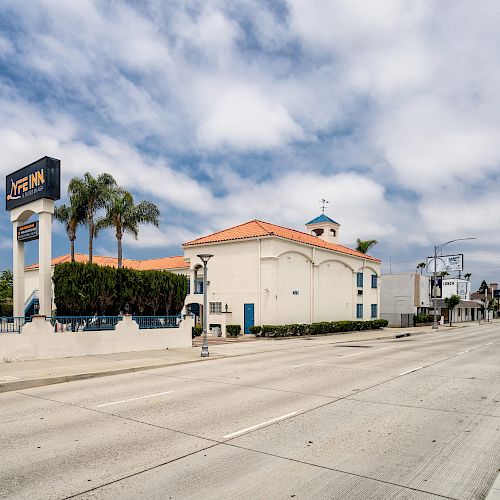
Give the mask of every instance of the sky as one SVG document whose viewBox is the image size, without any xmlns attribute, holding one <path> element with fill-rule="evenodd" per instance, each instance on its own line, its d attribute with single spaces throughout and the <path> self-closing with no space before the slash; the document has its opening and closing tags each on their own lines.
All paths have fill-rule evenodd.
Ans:
<svg viewBox="0 0 500 500">
<path fill-rule="evenodd" d="M 465 253 L 465 272 L 471 272 L 474 283 L 500 281 L 500 50 L 500 3 L 494 0 L 379 0 L 373 3 L 362 0 L 225 0 L 121 0 L 2 0 L 0 7 L 0 171 L 1 177 L 45 155 L 61 159 L 63 203 L 68 180 L 85 172 L 113 174 L 119 184 L 132 192 L 136 201 L 153 200 L 161 210 L 160 228 L 142 226 L 138 240 L 124 240 L 124 257 L 147 258 L 182 254 L 181 243 L 255 218 L 304 231 L 304 224 L 321 213 L 319 199 L 328 199 L 326 213 L 341 224 L 340 239 L 347 246 L 355 245 L 356 238 L 379 240 L 370 253 L 383 260 L 382 272 L 411 272 L 440 243 L 457 238 L 478 238 L 446 246 L 446 253 Z M 8 212 L 0 211 L 0 269 L 12 266 L 12 231 Z M 116 242 L 112 230 L 97 237 L 94 253 L 101 255 L 116 255 Z M 67 253 L 70 247 L 62 225 L 54 224 L 53 255 Z M 87 234 L 82 226 L 75 244 L 78 252 L 87 252 Z M 37 259 L 37 243 L 27 243 L 27 263 Z"/>
</svg>

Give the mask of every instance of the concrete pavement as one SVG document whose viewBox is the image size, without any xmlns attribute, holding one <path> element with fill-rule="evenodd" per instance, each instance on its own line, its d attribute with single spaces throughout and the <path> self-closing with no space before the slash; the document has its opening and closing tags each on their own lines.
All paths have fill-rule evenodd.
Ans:
<svg viewBox="0 0 500 500">
<path fill-rule="evenodd" d="M 255 342 L 221 347 L 235 350 L 239 355 L 127 374 L 9 392 L 0 395 L 4 455 L 0 472 L 0 497 L 22 499 L 101 498 L 213 498 L 443 499 L 484 499 L 496 477 L 500 461 L 500 324 L 490 324 L 398 339 L 369 340 L 361 339 L 348 343 L 333 342 L 333 338 L 268 342 L 266 351 Z"/>
<path fill-rule="evenodd" d="M 0 392 L 4 392 L 89 378 L 101 377 L 182 364 L 207 361 L 223 357 L 230 357 L 263 352 L 273 349 L 286 349 L 291 347 L 306 346 L 311 344 L 355 342 L 359 340 L 368 340 L 392 338 L 399 335 L 435 333 L 430 326 L 417 328 L 388 328 L 381 330 L 354 332 L 336 335 L 311 337 L 310 341 L 303 337 L 284 339 L 258 339 L 245 345 L 232 341 L 220 345 L 220 338 L 214 338 L 215 344 L 210 345 L 210 358 L 201 358 L 199 348 L 156 350 L 54 359 L 0 363 Z M 450 328 L 454 329 L 477 325 L 477 323 L 463 323 Z M 440 327 L 440 331 L 447 331 L 450 327 Z"/>
</svg>

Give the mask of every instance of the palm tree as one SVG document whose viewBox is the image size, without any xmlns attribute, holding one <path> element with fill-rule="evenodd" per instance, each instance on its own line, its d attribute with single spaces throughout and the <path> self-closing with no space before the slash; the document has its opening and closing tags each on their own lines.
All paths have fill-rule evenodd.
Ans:
<svg viewBox="0 0 500 500">
<path fill-rule="evenodd" d="M 75 177 L 69 182 L 68 189 L 70 196 L 71 203 L 80 206 L 84 207 L 85 216 L 84 217 L 84 224 L 88 227 L 89 235 L 89 262 L 92 263 L 93 251 L 93 240 L 95 236 L 95 225 L 94 218 L 97 211 L 105 206 L 106 201 L 109 199 L 116 187 L 116 182 L 110 174 L 104 173 L 95 178 L 89 172 L 85 172 L 83 179 Z"/>
<path fill-rule="evenodd" d="M 122 268 L 122 238 L 125 233 L 129 233 L 137 239 L 140 224 L 150 223 L 158 228 L 160 212 L 157 206 L 153 203 L 147 201 L 143 201 L 136 205 L 132 195 L 123 189 L 118 189 L 110 198 L 106 204 L 106 214 L 95 223 L 96 234 L 102 229 L 110 227 L 114 227 L 118 245 L 118 268 Z"/>
<path fill-rule="evenodd" d="M 465 275 L 464 273 L 464 278 L 469 281 L 470 281 L 471 275 L 471 273 L 466 273 Z"/>
<path fill-rule="evenodd" d="M 56 206 L 54 212 L 53 217 L 57 220 L 65 225 L 65 229 L 70 242 L 71 263 L 75 261 L 74 254 L 75 254 L 74 247 L 74 243 L 76 239 L 77 231 L 77 227 L 84 222 L 85 215 L 83 207 L 76 204 L 76 200 L 71 200 L 74 202 L 69 205 L 64 205 Z"/>
<path fill-rule="evenodd" d="M 421 263 L 417 264 L 416 268 L 417 270 L 420 269 L 420 273 L 422 276 L 423 271 L 426 267 L 426 263 L 424 262 L 419 262 Z"/>
<path fill-rule="evenodd" d="M 370 250 L 370 248 L 379 243 L 378 242 L 377 240 L 360 240 L 358 237 L 357 242 L 356 251 L 365 254 Z"/>
</svg>

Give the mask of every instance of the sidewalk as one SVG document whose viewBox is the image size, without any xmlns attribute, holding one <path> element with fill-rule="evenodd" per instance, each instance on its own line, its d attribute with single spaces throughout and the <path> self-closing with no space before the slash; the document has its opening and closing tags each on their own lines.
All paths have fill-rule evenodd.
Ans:
<svg viewBox="0 0 500 500">
<path fill-rule="evenodd" d="M 432 327 L 420 327 L 416 328 L 395 328 L 330 335 L 313 336 L 309 339 L 305 337 L 296 337 L 285 339 L 256 339 L 241 341 L 233 341 L 221 343 L 219 338 L 210 339 L 210 358 L 200 358 L 200 347 L 120 353 L 41 360 L 21 361 L 0 363 L 0 392 L 5 392 L 90 378 L 107 376 L 189 363 L 206 362 L 216 359 L 249 355 L 276 350 L 314 345 L 388 339 L 403 336 L 426 334 L 433 332 Z M 440 331 L 449 330 L 474 325 L 478 323 L 464 323 L 451 326 L 440 326 Z"/>
</svg>

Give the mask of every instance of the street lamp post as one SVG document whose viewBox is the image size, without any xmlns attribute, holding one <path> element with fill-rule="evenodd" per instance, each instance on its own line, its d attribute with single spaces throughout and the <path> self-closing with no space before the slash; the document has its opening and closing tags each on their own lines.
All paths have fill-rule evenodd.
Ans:
<svg viewBox="0 0 500 500">
<path fill-rule="evenodd" d="M 434 270 L 433 274 L 434 278 L 433 289 L 433 296 L 434 318 L 433 325 L 432 329 L 438 330 L 437 313 L 437 295 L 436 291 L 437 285 L 437 255 L 438 251 L 442 251 L 445 246 L 451 243 L 458 241 L 473 240 L 478 238 L 470 237 L 462 238 L 451 240 L 441 244 L 434 247 Z"/>
<path fill-rule="evenodd" d="M 203 327 L 203 341 L 201 353 L 201 357 L 208 357 L 209 355 L 208 345 L 207 330 L 208 317 L 207 300 L 207 262 L 214 256 L 211 254 L 200 254 L 196 256 L 201 259 L 203 263 Z"/>
</svg>

